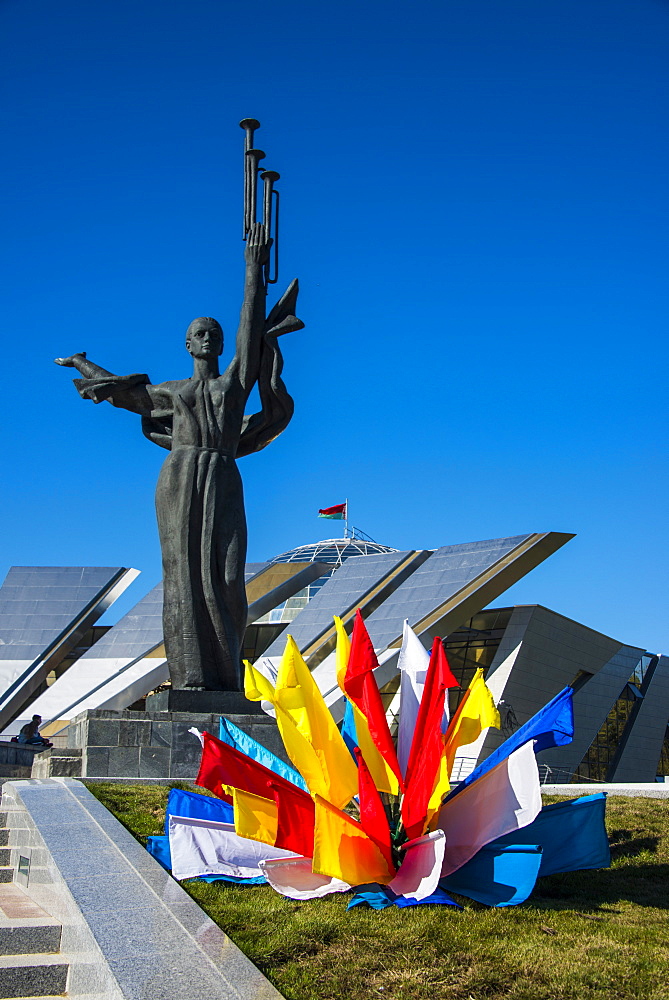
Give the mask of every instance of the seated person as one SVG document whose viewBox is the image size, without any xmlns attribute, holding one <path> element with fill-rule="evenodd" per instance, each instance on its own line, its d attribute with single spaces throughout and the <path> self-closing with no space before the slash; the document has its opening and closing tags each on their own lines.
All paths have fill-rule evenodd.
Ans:
<svg viewBox="0 0 669 1000">
<path fill-rule="evenodd" d="M 41 746 L 45 748 L 49 748 L 53 746 L 51 742 L 42 737 L 39 733 L 39 727 L 42 721 L 41 716 L 34 715 L 31 721 L 23 726 L 20 731 L 18 738 L 19 743 Z"/>
</svg>

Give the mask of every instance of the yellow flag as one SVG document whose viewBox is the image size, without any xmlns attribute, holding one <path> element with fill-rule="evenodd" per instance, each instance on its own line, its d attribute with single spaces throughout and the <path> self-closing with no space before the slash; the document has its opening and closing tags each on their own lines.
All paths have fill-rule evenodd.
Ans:
<svg viewBox="0 0 669 1000">
<path fill-rule="evenodd" d="M 317 685 L 292 636 L 288 636 L 286 646 L 279 669 L 272 700 L 276 710 L 277 722 L 286 750 L 293 763 L 303 777 L 311 794 L 317 794 L 341 808 L 358 792 L 357 767 L 350 754 Z"/>
<path fill-rule="evenodd" d="M 393 771 L 379 752 L 370 734 L 366 717 L 352 701 L 351 704 L 355 722 L 358 745 L 378 791 L 387 792 L 394 795 L 399 795 L 399 786 L 397 778 Z M 340 617 L 334 616 L 337 637 L 336 654 L 336 671 L 338 684 L 343 693 L 345 693 L 343 684 L 349 657 L 351 644 Z"/>
<path fill-rule="evenodd" d="M 336 632 L 336 650 L 335 657 L 337 684 L 343 692 L 344 690 L 344 681 L 349 659 L 351 644 L 350 639 L 345 630 L 342 620 L 338 616 L 334 616 L 334 620 Z"/>
<path fill-rule="evenodd" d="M 268 678 L 267 678 L 247 660 L 245 660 L 244 690 L 245 696 L 248 700 L 255 701 L 260 701 L 265 700 L 273 702 L 274 698 L 274 686 Z"/>
<path fill-rule="evenodd" d="M 316 873 L 340 879 L 352 886 L 370 882 L 386 884 L 392 880 L 395 874 L 380 850 L 364 831 L 361 826 L 348 815 L 316 794 L 315 808 L 314 851 L 312 869 Z"/>
<path fill-rule="evenodd" d="M 289 758 L 305 780 L 308 788 L 317 787 L 320 791 L 324 791 L 322 765 L 311 743 L 304 734 L 297 729 L 294 720 L 278 702 L 274 685 L 248 661 L 245 661 L 245 695 L 251 701 L 268 701 L 273 705 L 280 734 Z"/>
<path fill-rule="evenodd" d="M 448 765 L 448 772 L 450 776 L 457 749 L 474 742 L 485 728 L 490 727 L 500 728 L 500 718 L 492 695 L 483 678 L 483 668 L 477 668 L 467 692 L 452 720 L 445 738 L 445 748 Z"/>
<path fill-rule="evenodd" d="M 447 756 L 444 752 L 440 759 L 435 785 L 427 806 L 425 829 L 429 831 L 435 829 L 437 820 L 441 807 L 443 798 L 450 790 L 450 784 L 449 780 L 450 768 Z"/>
<path fill-rule="evenodd" d="M 278 821 L 278 809 L 274 800 L 267 799 L 241 789 L 232 788 L 235 832 L 240 837 L 257 841 L 273 846 L 276 840 Z"/>
</svg>

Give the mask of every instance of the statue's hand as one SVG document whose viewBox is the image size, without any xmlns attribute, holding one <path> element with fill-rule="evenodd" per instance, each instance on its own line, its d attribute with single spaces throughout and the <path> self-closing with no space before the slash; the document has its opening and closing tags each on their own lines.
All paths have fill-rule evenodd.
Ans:
<svg viewBox="0 0 669 1000">
<path fill-rule="evenodd" d="M 255 223 L 252 227 L 249 233 L 245 250 L 245 258 L 248 263 L 253 263 L 262 265 L 268 262 L 270 250 L 273 241 L 267 238 L 264 225 L 260 223 Z"/>
<path fill-rule="evenodd" d="M 64 358 L 58 358 L 54 359 L 55 363 L 62 366 L 67 367 L 76 368 L 76 359 L 86 359 L 86 352 L 81 352 L 72 356 Z"/>
</svg>

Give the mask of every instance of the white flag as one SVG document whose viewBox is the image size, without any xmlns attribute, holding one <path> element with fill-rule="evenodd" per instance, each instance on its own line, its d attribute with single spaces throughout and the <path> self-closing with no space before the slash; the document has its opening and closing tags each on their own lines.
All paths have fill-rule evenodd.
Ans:
<svg viewBox="0 0 669 1000">
<path fill-rule="evenodd" d="M 397 746 L 397 756 L 402 775 L 405 775 L 410 750 L 430 657 L 428 653 L 406 620 L 404 622 L 402 646 L 398 658 L 398 667 L 400 674 L 400 707 Z"/>
<path fill-rule="evenodd" d="M 271 858 L 297 857 L 294 853 L 237 836 L 233 824 L 215 822 L 210 820 L 170 815 L 169 820 L 169 841 L 172 864 L 172 875 L 178 880 L 206 875 L 220 874 L 243 878 L 263 876 L 259 861 Z"/>
<path fill-rule="evenodd" d="M 436 830 L 413 840 L 403 845 L 406 854 L 397 874 L 388 887 L 398 896 L 410 897 L 419 901 L 434 893 L 440 880 L 445 848 L 445 837 L 442 830 Z"/>
<path fill-rule="evenodd" d="M 260 867 L 270 885 L 278 892 L 290 898 L 301 900 L 312 899 L 336 892 L 346 892 L 352 888 L 349 884 L 336 878 L 312 872 L 313 859 L 301 857 L 292 859 L 284 859 L 269 860 L 260 862 Z"/>
<path fill-rule="evenodd" d="M 542 806 L 540 782 L 534 749 L 534 742 L 530 740 L 442 806 L 437 826 L 446 833 L 446 849 L 441 875 L 446 876 L 457 870 L 475 855 L 480 848 L 501 836 L 529 825 L 541 811 Z"/>
</svg>

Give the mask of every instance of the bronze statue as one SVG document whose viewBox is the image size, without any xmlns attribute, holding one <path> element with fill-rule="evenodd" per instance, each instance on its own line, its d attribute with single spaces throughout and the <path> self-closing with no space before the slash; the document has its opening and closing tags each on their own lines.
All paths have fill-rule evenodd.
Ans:
<svg viewBox="0 0 669 1000">
<path fill-rule="evenodd" d="M 241 654 L 247 614 L 244 574 L 247 536 L 242 483 L 235 459 L 263 449 L 285 429 L 293 414 L 293 402 L 281 378 L 283 361 L 276 337 L 300 329 L 305 325 L 295 316 L 298 285 L 296 280 L 265 318 L 267 284 L 276 282 L 276 258 L 273 278 L 269 277 L 272 239 L 272 206 L 279 194 L 272 187 L 279 174 L 264 171 L 263 223 L 256 221 L 258 161 L 265 155 L 251 146 L 256 120 L 248 119 L 241 123 L 246 130 L 244 227 L 246 272 L 244 295 L 234 357 L 221 376 L 218 359 L 223 349 L 223 332 L 217 321 L 207 317 L 194 320 L 186 331 L 186 347 L 193 358 L 193 377 L 152 386 L 145 374 L 117 376 L 89 361 L 83 352 L 55 362 L 76 369 L 84 377 L 73 381 L 82 398 L 108 402 L 141 415 L 143 433 L 153 442 L 171 451 L 160 472 L 156 493 L 156 509 L 162 554 L 164 591 L 163 624 L 166 652 L 173 688 L 235 691 L 241 689 Z M 262 410 L 248 417 L 243 412 L 249 396 L 257 383 Z"/>
</svg>

